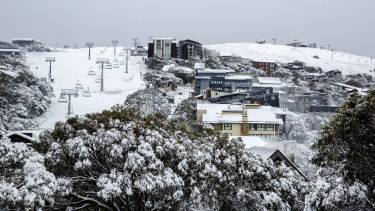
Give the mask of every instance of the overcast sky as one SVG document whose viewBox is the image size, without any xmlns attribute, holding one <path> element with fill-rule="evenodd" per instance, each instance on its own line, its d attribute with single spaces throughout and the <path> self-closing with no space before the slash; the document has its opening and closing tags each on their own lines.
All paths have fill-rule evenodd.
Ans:
<svg viewBox="0 0 375 211">
<path fill-rule="evenodd" d="M 233 42 L 254 42 L 258 39 L 264 39 L 272 43 L 272 38 L 276 38 L 278 44 L 284 44 L 295 39 L 305 42 L 315 42 L 319 45 L 330 45 L 337 50 L 365 56 L 375 57 L 375 0 L 184 0 L 52 0 L 0 0 L 0 7 L 1 26 L 0 31 L 0 40 L 9 42 L 12 38 L 25 37 L 32 37 L 46 43 L 61 46 L 65 44 L 83 46 L 85 41 L 94 41 L 96 46 L 110 45 L 112 39 L 118 39 L 121 45 L 130 45 L 133 38 L 138 38 L 144 45 L 147 41 L 149 36 L 158 37 L 174 37 L 179 40 L 187 38 L 197 40 L 204 44 L 211 44 Z"/>
</svg>

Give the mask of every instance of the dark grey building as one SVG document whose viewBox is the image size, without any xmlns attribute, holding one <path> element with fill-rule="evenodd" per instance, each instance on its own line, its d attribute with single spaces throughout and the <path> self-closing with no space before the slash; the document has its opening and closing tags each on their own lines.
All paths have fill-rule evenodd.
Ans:
<svg viewBox="0 0 375 211">
<path fill-rule="evenodd" d="M 197 58 L 202 58 L 202 44 L 198 42 L 191 40 L 190 40 L 186 39 L 188 40 L 183 40 L 179 41 L 178 46 L 178 58 L 182 59 Z"/>
</svg>

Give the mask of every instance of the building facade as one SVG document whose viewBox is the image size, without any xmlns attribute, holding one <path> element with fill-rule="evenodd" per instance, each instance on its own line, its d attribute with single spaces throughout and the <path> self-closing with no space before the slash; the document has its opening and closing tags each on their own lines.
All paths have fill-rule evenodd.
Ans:
<svg viewBox="0 0 375 211">
<path fill-rule="evenodd" d="M 285 112 L 280 109 L 269 106 L 261 106 L 257 104 L 197 104 L 197 120 L 212 125 L 214 129 L 227 134 L 230 136 L 258 136 L 264 139 L 275 141 L 279 140 L 282 133 L 282 129 L 284 124 L 283 120 L 285 120 Z"/>
<path fill-rule="evenodd" d="M 178 48 L 178 58 L 186 60 L 190 58 L 202 58 L 202 44 L 198 42 L 191 40 L 181 40 L 183 41 L 179 41 Z"/>
<path fill-rule="evenodd" d="M 274 61 L 253 61 L 253 65 L 256 69 L 260 69 L 264 71 L 266 76 L 268 77 L 272 77 L 274 73 L 277 69 L 280 66 L 278 62 Z"/>
<path fill-rule="evenodd" d="M 165 59 L 176 58 L 177 58 L 177 45 L 175 41 L 174 43 L 174 38 L 156 38 L 152 41 L 154 42 L 149 43 L 148 48 L 148 57 L 156 57 Z"/>
</svg>

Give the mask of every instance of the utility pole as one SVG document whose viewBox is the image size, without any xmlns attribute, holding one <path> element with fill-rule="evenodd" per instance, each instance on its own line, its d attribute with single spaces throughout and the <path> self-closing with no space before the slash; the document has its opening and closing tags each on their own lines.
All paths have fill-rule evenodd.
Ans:
<svg viewBox="0 0 375 211">
<path fill-rule="evenodd" d="M 274 46 L 276 42 L 276 38 L 271 39 L 273 40 Z"/>
<path fill-rule="evenodd" d="M 52 79 L 51 78 L 51 71 L 52 67 L 51 66 L 52 62 L 55 62 L 55 58 L 53 57 L 47 57 L 45 61 L 50 63 L 49 68 L 49 76 L 48 74 L 50 83 Z"/>
<path fill-rule="evenodd" d="M 74 114 L 72 113 L 71 104 L 71 96 L 79 97 L 78 96 L 78 90 L 76 89 L 62 89 L 61 97 L 62 96 L 68 96 L 68 111 L 66 115 L 66 117 L 70 117 L 71 114 Z"/>
<path fill-rule="evenodd" d="M 333 61 L 333 59 L 334 49 L 331 49 L 332 52 L 331 57 L 331 61 Z"/>
<path fill-rule="evenodd" d="M 129 56 L 129 52 L 127 48 L 126 50 L 126 69 L 125 73 L 128 73 L 128 64 Z"/>
<path fill-rule="evenodd" d="M 299 40 L 295 39 L 293 40 L 294 42 L 294 51 L 297 45 L 297 41 Z"/>
<path fill-rule="evenodd" d="M 112 40 L 112 44 L 114 45 L 114 55 L 116 55 L 116 45 L 118 44 L 118 40 Z"/>
<path fill-rule="evenodd" d="M 104 91 L 104 75 L 103 77 L 104 69 L 104 63 L 108 63 L 108 59 L 106 58 L 98 58 L 97 61 L 98 64 L 101 64 L 101 82 L 100 91 Z"/>
<path fill-rule="evenodd" d="M 86 46 L 88 46 L 89 50 L 89 56 L 88 58 L 90 61 L 91 57 L 91 51 L 90 51 L 94 44 L 93 42 L 86 42 Z"/>
</svg>

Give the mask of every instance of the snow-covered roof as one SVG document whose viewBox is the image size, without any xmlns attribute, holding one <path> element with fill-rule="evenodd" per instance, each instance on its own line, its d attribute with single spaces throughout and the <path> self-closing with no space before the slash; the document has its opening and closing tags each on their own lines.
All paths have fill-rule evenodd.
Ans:
<svg viewBox="0 0 375 211">
<path fill-rule="evenodd" d="M 152 40 L 174 40 L 174 38 L 155 38 Z"/>
<path fill-rule="evenodd" d="M 12 77 L 18 77 L 19 75 L 17 73 L 9 71 L 4 70 L 0 70 L 0 72 L 1 72 L 8 75 Z"/>
<path fill-rule="evenodd" d="M 208 123 L 243 123 L 242 118 L 243 105 L 219 104 L 197 104 L 197 110 L 206 110 L 206 114 L 202 114 L 202 121 Z M 258 108 L 249 108 L 245 109 L 248 119 L 247 123 L 268 124 L 282 124 L 276 116 L 276 114 L 282 114 L 283 111 L 280 109 L 274 108 L 270 106 L 261 106 Z M 225 112 L 234 112 L 239 114 L 223 114 L 223 110 Z"/>
<path fill-rule="evenodd" d="M 279 88 L 286 87 L 286 85 L 284 84 L 279 85 L 273 84 L 265 84 L 253 83 L 252 86 L 254 88 L 268 88 L 266 87 Z"/>
<path fill-rule="evenodd" d="M 305 73 L 300 75 L 309 76 L 324 76 L 324 74 L 318 73 Z"/>
<path fill-rule="evenodd" d="M 31 38 L 16 38 L 12 39 L 12 41 L 32 41 L 35 39 Z"/>
<path fill-rule="evenodd" d="M 209 73 L 224 73 L 222 74 L 228 73 L 232 73 L 236 72 L 234 70 L 218 69 L 210 69 L 209 68 L 202 70 L 198 70 L 198 74 Z"/>
<path fill-rule="evenodd" d="M 253 77 L 252 76 L 240 75 L 232 75 L 230 76 L 225 76 L 225 80 L 252 80 Z"/>
<path fill-rule="evenodd" d="M 0 48 L 0 52 L 20 52 L 20 50 L 18 49 L 9 49 L 11 48 L 7 49 Z"/>
<path fill-rule="evenodd" d="M 164 71 L 167 71 L 171 68 L 175 67 L 175 64 L 170 64 L 168 65 L 163 65 L 165 66 L 161 69 Z"/>
<path fill-rule="evenodd" d="M 30 141 L 31 142 L 36 142 L 36 139 L 26 135 L 20 132 L 11 132 L 7 134 L 7 137 L 9 137 L 13 135 L 17 135 L 25 139 Z"/>
<path fill-rule="evenodd" d="M 195 79 L 203 79 L 208 80 L 211 78 L 208 76 L 196 76 Z"/>
<path fill-rule="evenodd" d="M 205 63 L 196 63 L 195 62 L 194 69 L 198 70 L 202 70 L 205 69 Z"/>
<path fill-rule="evenodd" d="M 249 150 L 255 154 L 257 154 L 261 156 L 262 158 L 266 160 L 270 158 L 277 150 L 278 149 L 264 147 L 258 146 L 254 146 Z"/>
<path fill-rule="evenodd" d="M 263 147 L 264 146 L 268 144 L 260 137 L 258 136 L 230 136 L 230 139 L 242 138 L 243 141 L 245 145 L 245 147 L 250 149 L 251 148 L 255 146 Z"/>
<path fill-rule="evenodd" d="M 258 77 L 258 82 L 261 84 L 272 84 L 281 85 L 282 83 L 280 79 L 281 78 L 275 77 Z"/>
</svg>

